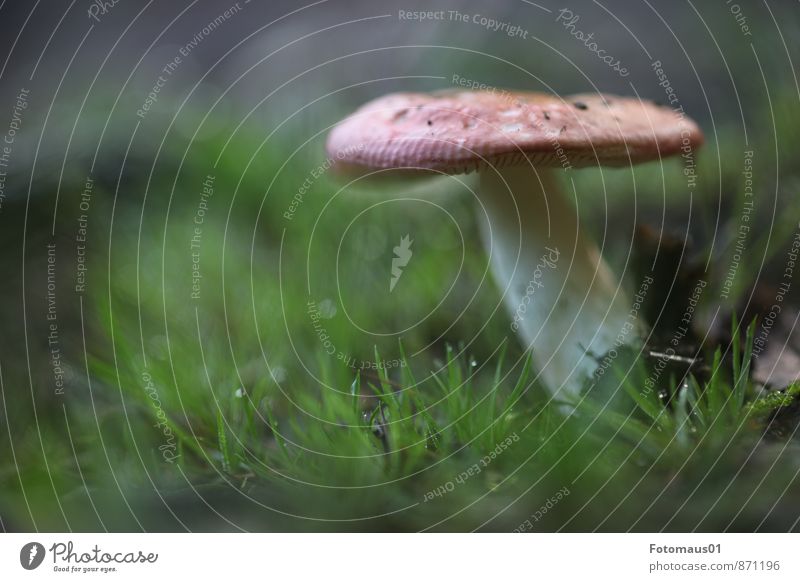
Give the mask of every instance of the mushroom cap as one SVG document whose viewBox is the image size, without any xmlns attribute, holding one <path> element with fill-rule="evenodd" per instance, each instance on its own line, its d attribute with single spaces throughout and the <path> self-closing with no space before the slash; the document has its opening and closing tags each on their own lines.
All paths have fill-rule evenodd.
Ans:
<svg viewBox="0 0 800 582">
<path fill-rule="evenodd" d="M 329 135 L 326 148 L 331 159 L 344 168 L 365 170 L 384 169 L 432 170 L 452 174 L 466 173 L 487 165 L 498 167 L 528 162 L 538 166 L 577 167 L 599 165 L 623 166 L 670 156 L 701 145 L 704 137 L 695 122 L 667 107 L 638 99 L 599 94 L 581 94 L 563 98 L 543 93 L 496 91 L 448 91 L 431 94 L 415 93 L 397 93 L 384 96 L 367 103 L 333 128 Z"/>
</svg>

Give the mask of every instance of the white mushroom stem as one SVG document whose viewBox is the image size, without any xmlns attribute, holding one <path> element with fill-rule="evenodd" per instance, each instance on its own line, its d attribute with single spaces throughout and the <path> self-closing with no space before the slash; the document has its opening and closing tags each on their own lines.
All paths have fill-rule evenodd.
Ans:
<svg viewBox="0 0 800 582">
<path fill-rule="evenodd" d="M 485 247 L 491 256 L 492 270 L 512 319 L 511 328 L 532 352 L 533 362 L 540 374 L 539 378 L 555 396 L 576 398 L 598 367 L 598 360 L 621 343 L 636 343 L 640 337 L 629 316 L 631 305 L 596 246 L 580 229 L 577 209 L 564 198 L 555 170 L 521 165 L 498 169 L 490 167 L 479 172 L 478 195 L 487 216 L 479 218 Z"/>
</svg>

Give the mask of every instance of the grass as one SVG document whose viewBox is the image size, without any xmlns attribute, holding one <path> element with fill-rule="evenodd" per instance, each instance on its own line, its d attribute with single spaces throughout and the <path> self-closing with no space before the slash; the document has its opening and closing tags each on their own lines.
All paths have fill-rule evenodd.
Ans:
<svg viewBox="0 0 800 582">
<path fill-rule="evenodd" d="M 27 460 L 45 457 L 53 463 L 39 479 L 45 500 L 50 477 L 62 500 L 48 518 L 36 511 L 38 527 L 181 529 L 514 529 L 565 486 L 571 492 L 534 527 L 542 530 L 565 529 L 742 528 L 764 518 L 763 528 L 787 528 L 793 514 L 771 509 L 783 503 L 775 482 L 794 486 L 791 471 L 776 463 L 767 472 L 739 474 L 752 462 L 753 452 L 766 446 L 762 436 L 774 410 L 789 404 L 800 387 L 765 395 L 749 381 L 754 323 L 745 331 L 734 321 L 730 346 L 717 346 L 704 380 L 688 374 L 662 381 L 652 390 L 643 390 L 654 363 L 644 358 L 621 359 L 612 366 L 614 394 L 567 403 L 550 399 L 538 385 L 530 361 L 511 340 L 494 341 L 503 332 L 497 320 L 472 346 L 442 340 L 414 358 L 408 354 L 432 334 L 425 326 L 367 351 L 341 341 L 354 333 L 348 324 L 337 327 L 338 314 L 326 320 L 326 331 L 365 362 L 400 361 L 399 366 L 357 371 L 327 354 L 309 322 L 303 297 L 282 296 L 275 277 L 249 281 L 263 301 L 252 303 L 247 285 L 249 265 L 205 263 L 208 272 L 234 280 L 223 302 L 216 294 L 195 305 L 187 302 L 185 285 L 171 279 L 172 263 L 188 256 L 177 242 L 167 241 L 165 253 L 141 253 L 139 274 L 163 271 L 162 286 L 113 273 L 109 296 L 84 316 L 95 319 L 84 382 L 76 369 L 64 418 L 73 442 L 58 438 L 58 424 L 44 425 L 47 450 Z M 714 492 L 736 473 L 736 487 L 722 499 Z M 281 328 L 298 331 L 290 349 L 280 333 Z M 766 492 L 755 476 L 768 476 L 772 485 Z M 427 285 L 409 272 L 407 285 Z M 119 245 L 128 250 L 135 245 L 122 234 Z M 257 333 L 252 320 L 269 322 Z M 361 269 L 357 260 L 340 268 Z M 30 481 L 34 470 L 27 464 L 24 475 Z M 424 265 L 426 277 L 436 266 Z M 386 304 L 378 312 L 393 313 Z M 480 274 L 480 265 L 466 272 Z"/>
<path fill-rule="evenodd" d="M 656 390 L 643 395 L 636 371 L 619 384 L 632 406 L 611 411 L 606 404 L 588 398 L 574 404 L 575 413 L 567 416 L 558 402 L 548 401 L 532 382 L 529 359 L 506 366 L 501 352 L 492 370 L 448 345 L 440 369 L 416 376 L 413 365 L 398 346 L 404 365 L 394 380 L 389 373 L 355 374 L 352 383 L 343 385 L 331 371 L 321 374 L 327 389 L 298 391 L 290 397 L 297 409 L 288 406 L 277 382 L 262 379 L 240 393 L 210 385 L 204 405 L 186 403 L 186 397 L 201 398 L 205 390 L 178 397 L 169 414 L 176 429 L 182 452 L 178 472 L 215 489 L 236 491 L 246 500 L 319 522 L 303 524 L 265 509 L 260 526 L 334 529 L 393 528 L 400 517 L 404 528 L 463 529 L 513 529 L 538 508 L 536 503 L 564 487 L 574 493 L 538 528 L 652 528 L 678 492 L 696 487 L 683 517 L 670 515 L 663 527 L 704 527 L 705 521 L 696 519 L 697 511 L 706 510 L 709 524 L 719 525 L 734 509 L 751 508 L 743 517 L 751 519 L 777 499 L 760 492 L 756 504 L 746 498 L 758 490 L 738 485 L 733 500 L 712 494 L 719 478 L 741 468 L 761 441 L 766 418 L 800 391 L 796 385 L 780 396 L 763 394 L 751 384 L 747 369 L 754 325 L 750 325 L 743 340 L 735 327 L 732 366 L 723 365 L 721 351 L 716 351 L 707 382 L 691 376 L 682 379 L 668 399 Z M 137 384 L 137 377 L 110 373 L 102 380 L 128 388 L 129 404 L 138 403 L 145 425 L 159 421 Z M 157 384 L 172 393 L 169 366 L 151 367 Z M 169 482 L 178 477 L 157 458 L 144 465 Z M 767 515 L 768 526 L 787 525 L 779 515 Z M 473 466 L 481 469 L 473 477 L 457 479 Z M 494 457 L 498 443 L 513 442 Z M 787 479 L 777 468 L 772 479 Z M 636 521 L 650 512 L 657 512 L 655 517 Z M 238 517 L 251 527 L 258 527 L 244 516 Z M 142 449 L 144 435 L 136 435 Z"/>
</svg>

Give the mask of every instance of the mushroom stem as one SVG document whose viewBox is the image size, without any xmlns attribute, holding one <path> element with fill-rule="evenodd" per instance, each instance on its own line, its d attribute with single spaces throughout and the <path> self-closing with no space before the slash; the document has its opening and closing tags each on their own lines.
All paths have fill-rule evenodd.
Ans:
<svg viewBox="0 0 800 582">
<path fill-rule="evenodd" d="M 577 397 L 598 366 L 597 359 L 619 345 L 619 337 L 626 344 L 640 340 L 638 330 L 632 329 L 629 316 L 631 305 L 596 246 L 579 226 L 578 211 L 564 198 L 554 170 L 523 165 L 503 168 L 488 168 L 479 172 L 478 196 L 486 213 L 485 220 L 479 220 L 485 248 L 491 257 L 492 270 L 512 319 L 511 329 L 532 352 L 533 362 L 539 372 L 539 377 L 554 395 Z"/>
</svg>

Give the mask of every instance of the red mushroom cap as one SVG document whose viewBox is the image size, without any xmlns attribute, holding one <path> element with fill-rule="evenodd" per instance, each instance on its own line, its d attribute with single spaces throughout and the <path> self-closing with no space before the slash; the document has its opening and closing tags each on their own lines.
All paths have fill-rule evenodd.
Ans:
<svg viewBox="0 0 800 582">
<path fill-rule="evenodd" d="M 529 161 L 537 166 L 563 166 L 566 159 L 572 167 L 599 165 L 621 166 L 658 159 L 696 148 L 704 142 L 702 132 L 693 121 L 669 108 L 638 99 L 599 94 L 575 95 L 563 98 L 541 93 L 498 91 L 450 91 L 436 94 L 406 93 L 390 94 L 367 103 L 336 126 L 330 133 L 327 143 L 328 156 L 345 167 L 365 169 L 427 169 L 453 174 L 470 172 L 484 165 L 499 167 Z"/>
</svg>

